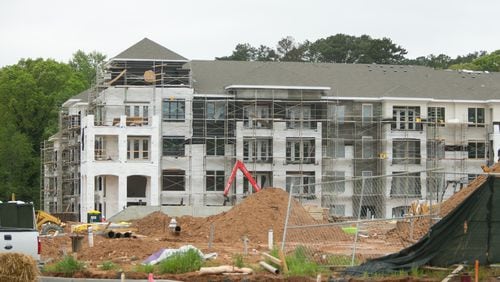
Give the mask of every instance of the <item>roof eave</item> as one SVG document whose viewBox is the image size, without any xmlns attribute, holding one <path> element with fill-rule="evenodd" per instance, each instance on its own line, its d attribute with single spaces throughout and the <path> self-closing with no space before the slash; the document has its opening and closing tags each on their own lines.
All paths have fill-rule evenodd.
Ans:
<svg viewBox="0 0 500 282">
<path fill-rule="evenodd" d="M 297 86 L 275 85 L 229 85 L 224 88 L 225 90 L 236 89 L 270 89 L 278 90 L 276 89 L 283 90 L 310 90 L 323 91 L 327 91 L 331 90 L 331 87 L 323 86 Z"/>
</svg>

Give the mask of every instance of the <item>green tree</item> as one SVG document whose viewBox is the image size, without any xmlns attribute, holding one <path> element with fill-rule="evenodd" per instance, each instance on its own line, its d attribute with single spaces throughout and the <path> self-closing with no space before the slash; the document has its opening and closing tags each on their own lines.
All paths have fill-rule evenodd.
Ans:
<svg viewBox="0 0 500 282">
<path fill-rule="evenodd" d="M 307 40 L 303 43 L 296 42 L 294 38 L 290 36 L 287 36 L 279 41 L 277 45 L 277 52 L 280 61 L 291 61 L 295 62 L 310 61 L 309 51 L 311 43 Z"/>
<path fill-rule="evenodd" d="M 258 61 L 278 61 L 279 59 L 279 57 L 275 50 L 269 47 L 264 45 L 260 45 L 259 48 L 256 49 L 255 60 Z"/>
<path fill-rule="evenodd" d="M 89 53 L 85 53 L 83 50 L 79 50 L 75 53 L 74 53 L 72 58 L 69 62 L 69 64 L 73 69 L 73 70 L 82 75 L 86 83 L 87 88 L 95 82 L 96 74 L 98 70 L 102 65 L 106 58 L 106 55 L 96 51 L 93 51 Z"/>
<path fill-rule="evenodd" d="M 489 54 L 486 54 L 475 59 L 468 63 L 456 64 L 449 67 L 452 69 L 464 69 L 480 71 L 500 72 L 500 49 Z"/>
<path fill-rule="evenodd" d="M 298 42 L 292 37 L 288 36 L 278 41 L 275 49 L 262 45 L 258 49 L 247 43 L 242 44 L 238 44 L 233 52 L 230 56 L 218 57 L 217 60 L 261 61 L 281 61 L 314 62 L 349 63 L 365 63 L 396 64 L 401 63 L 405 58 L 407 51 L 400 46 L 393 43 L 389 38 L 373 39 L 367 35 L 363 35 L 358 37 L 342 34 L 338 34 L 328 37 L 319 39 L 314 42 L 306 40 L 302 43 Z"/>
<path fill-rule="evenodd" d="M 76 71 L 67 64 L 51 60 L 35 59 L 22 59 L 15 65 L 5 67 L 0 70 L 0 143 L 0 197 L 4 197 L 13 192 L 19 195 L 18 199 L 38 201 L 39 189 L 39 178 L 40 166 L 39 159 L 41 142 L 52 134 L 56 132 L 59 108 L 62 103 L 70 97 L 84 90 L 87 85 L 81 73 Z"/>
<path fill-rule="evenodd" d="M 395 44 L 389 38 L 373 39 L 367 35 L 363 35 L 358 37 L 342 34 L 337 34 L 323 39 L 319 39 L 310 44 L 310 52 L 314 61 L 323 62 L 348 63 L 363 63 L 368 64 L 372 63 L 385 64 L 396 64 L 402 61 L 407 51 L 400 46 Z"/>
<path fill-rule="evenodd" d="M 16 193 L 16 198 L 21 200 L 37 202 L 39 197 L 38 191 L 38 173 L 39 169 L 38 162 L 38 158 L 32 149 L 32 145 L 29 139 L 25 134 L 18 132 L 13 124 L 3 123 L 0 127 L 0 200 L 9 200 L 12 193 Z"/>
<path fill-rule="evenodd" d="M 431 54 L 431 55 L 428 56 L 428 61 L 427 66 L 437 69 L 443 69 L 447 68 L 450 64 L 451 60 L 452 60 L 450 56 L 444 54 L 440 54 L 437 56 Z"/>
<path fill-rule="evenodd" d="M 431 67 L 437 69 L 445 69 L 449 68 L 454 69 L 476 69 L 478 66 L 471 65 L 472 62 L 477 59 L 488 54 L 484 51 L 480 51 L 471 53 L 461 56 L 460 55 L 455 58 L 451 58 L 450 56 L 444 54 L 436 55 L 430 54 L 432 55 L 418 57 L 415 59 L 404 59 L 401 64 L 414 65 L 418 65 Z"/>
<path fill-rule="evenodd" d="M 360 63 L 366 63 L 389 64 L 397 64 L 404 60 L 407 51 L 400 46 L 395 44 L 389 38 L 375 39 L 371 39 L 369 36 L 365 35 L 356 40 L 358 48 L 358 50 L 362 50 L 363 57 L 361 57 L 361 53 L 358 57 L 360 58 Z M 363 40 L 366 40 L 366 48 L 363 43 Z"/>
<path fill-rule="evenodd" d="M 470 63 L 474 60 L 486 55 L 487 55 L 487 52 L 485 51 L 481 51 L 477 52 L 478 51 L 462 56 L 458 56 L 454 59 L 451 60 L 450 64 L 452 65 L 457 64 L 461 64 Z"/>
<path fill-rule="evenodd" d="M 6 119 L 12 122 L 16 126 L 16 130 L 28 136 L 33 143 L 35 151 L 38 152 L 38 145 L 44 139 L 55 132 L 57 122 L 58 110 L 61 104 L 70 97 L 82 91 L 86 88 L 86 84 L 80 73 L 73 71 L 69 65 L 51 60 L 35 59 L 37 60 L 28 59 L 20 61 L 15 65 L 3 68 L 0 72 L 0 109 L 6 114 Z"/>
<path fill-rule="evenodd" d="M 318 62 L 339 63 L 346 63 L 351 62 L 352 54 L 352 50 L 355 50 L 354 37 L 349 35 L 341 34 L 336 34 L 336 35 L 327 37 L 319 39 L 312 43 L 311 47 L 311 52 L 317 60 Z"/>
<path fill-rule="evenodd" d="M 255 60 L 257 50 L 254 46 L 253 48 L 249 43 L 246 43 L 242 44 L 237 44 L 235 48 L 235 49 L 230 56 L 218 57 L 217 56 L 216 60 L 223 60 L 244 61 L 251 61 Z"/>
</svg>

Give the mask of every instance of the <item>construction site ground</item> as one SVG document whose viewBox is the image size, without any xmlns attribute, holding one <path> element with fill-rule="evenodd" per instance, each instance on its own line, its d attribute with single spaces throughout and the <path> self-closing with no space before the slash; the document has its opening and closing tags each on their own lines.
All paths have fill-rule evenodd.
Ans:
<svg viewBox="0 0 500 282">
<path fill-rule="evenodd" d="M 269 281 L 305 281 L 309 278 L 299 277 L 295 278 L 269 273 L 259 267 L 258 263 L 263 260 L 260 252 L 268 252 L 268 231 L 272 228 L 274 235 L 274 245 L 281 245 L 288 203 L 288 193 L 281 189 L 269 188 L 251 195 L 227 212 L 205 218 L 186 216 L 175 218 L 182 229 L 177 236 L 168 230 L 171 217 L 160 212 L 154 212 L 141 219 L 134 221 L 131 226 L 137 230 L 131 238 L 110 238 L 100 235 L 94 235 L 94 247 L 89 247 L 87 235 L 84 234 L 81 251 L 72 254 L 72 241 L 70 232 L 56 236 L 41 237 L 42 249 L 41 258 L 47 264 L 60 260 L 64 255 L 73 255 L 79 260 L 85 262 L 87 267 L 85 271 L 74 275 L 77 277 L 100 278 L 116 278 L 124 271 L 127 278 L 146 279 L 147 273 L 136 272 L 136 267 L 152 254 L 163 248 L 178 248 L 185 245 L 192 245 L 205 253 L 217 253 L 217 257 L 205 263 L 210 266 L 233 265 L 237 256 L 243 256 L 244 264 L 257 270 L 248 276 L 201 275 L 196 272 L 175 275 L 167 274 L 159 275 L 155 274 L 155 278 L 159 278 L 186 281 Z M 400 221 L 381 221 L 365 222 L 359 226 L 360 234 L 356 246 L 356 261 L 361 262 L 367 259 L 396 252 L 415 242 L 428 232 L 433 220 L 429 217 Z M 290 250 L 295 246 L 310 243 L 322 253 L 326 253 L 350 257 L 353 250 L 354 234 L 347 234 L 338 226 L 329 226 L 306 229 L 291 229 L 287 234 L 286 249 Z M 481 176 L 440 206 L 440 216 L 446 215 L 484 182 L 487 176 Z M 315 220 L 295 199 L 292 203 L 292 213 L 289 219 L 290 226 L 295 223 L 315 225 L 328 222 Z M 110 261 L 117 265 L 116 269 L 109 271 L 100 270 L 100 264 Z M 209 244 L 211 225 L 214 231 L 213 241 Z M 44 275 L 58 275 L 53 272 Z M 319 263 L 322 257 L 316 257 Z M 406 281 L 389 279 L 388 281 Z M 246 248 L 244 242 L 245 237 L 247 241 Z M 317 278 L 310 278 L 312 282 Z"/>
</svg>

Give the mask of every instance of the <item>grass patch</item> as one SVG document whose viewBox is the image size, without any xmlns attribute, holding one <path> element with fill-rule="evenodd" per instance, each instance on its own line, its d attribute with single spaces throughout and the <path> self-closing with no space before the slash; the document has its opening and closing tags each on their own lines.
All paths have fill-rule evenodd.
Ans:
<svg viewBox="0 0 500 282">
<path fill-rule="evenodd" d="M 234 254 L 233 258 L 233 262 L 234 266 L 241 268 L 244 267 L 244 259 L 242 254 Z"/>
<path fill-rule="evenodd" d="M 415 277 L 421 277 L 425 275 L 423 270 L 417 267 L 413 267 L 410 272 L 410 276 Z"/>
<path fill-rule="evenodd" d="M 72 275 L 77 272 L 85 269 L 85 265 L 84 263 L 77 260 L 71 256 L 65 256 L 64 258 L 59 261 L 53 264 L 44 267 L 43 271 L 46 272 L 50 272 L 61 273 L 67 275 Z"/>
<path fill-rule="evenodd" d="M 178 274 L 183 273 L 199 270 L 203 262 L 202 259 L 197 251 L 191 249 L 186 252 L 182 253 L 178 253 L 159 263 L 158 268 L 159 273 L 163 274 L 164 273 Z"/>
<path fill-rule="evenodd" d="M 351 266 L 352 258 L 351 256 L 343 255 L 327 255 L 327 256 L 326 260 L 328 265 L 343 266 Z M 360 263 L 360 261 L 359 260 L 355 258 L 354 261 L 354 265 L 359 265 Z"/>
<path fill-rule="evenodd" d="M 100 267 L 101 270 L 112 270 L 116 268 L 117 266 L 117 265 L 110 261 L 104 261 Z"/>
<path fill-rule="evenodd" d="M 279 258 L 279 250 L 277 246 L 274 246 L 272 250 L 269 253 L 270 255 L 275 257 L 278 258 Z"/>
<path fill-rule="evenodd" d="M 319 265 L 313 261 L 308 258 L 305 247 L 301 246 L 298 246 L 293 253 L 286 257 L 286 261 L 288 266 L 288 271 L 289 269 L 288 275 L 295 276 L 314 276 L 320 272 Z"/>
<path fill-rule="evenodd" d="M 432 270 L 414 267 L 409 270 L 398 270 L 393 272 L 385 273 L 371 273 L 373 274 L 364 273 L 363 278 L 368 279 L 373 279 L 396 278 L 400 279 L 405 278 L 415 278 L 417 279 L 422 278 L 435 279 L 440 281 L 446 277 L 452 270 L 446 271 L 436 270 Z"/>
<path fill-rule="evenodd" d="M 135 267 L 135 272 L 150 273 L 154 273 L 155 269 L 155 266 L 153 265 L 144 265 L 140 264 Z"/>
</svg>

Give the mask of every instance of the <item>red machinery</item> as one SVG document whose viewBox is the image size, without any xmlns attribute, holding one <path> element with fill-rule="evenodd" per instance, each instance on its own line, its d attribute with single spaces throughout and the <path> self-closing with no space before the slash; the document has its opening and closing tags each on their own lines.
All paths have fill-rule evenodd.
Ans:
<svg viewBox="0 0 500 282">
<path fill-rule="evenodd" d="M 244 163 L 239 160 L 237 160 L 233 168 L 224 190 L 224 197 L 228 198 L 227 197 L 228 194 L 233 181 L 234 181 L 238 168 L 244 175 L 248 180 L 252 186 L 255 192 L 259 192 L 261 189 L 258 185 L 256 181 L 247 169 L 244 164 Z"/>
</svg>

